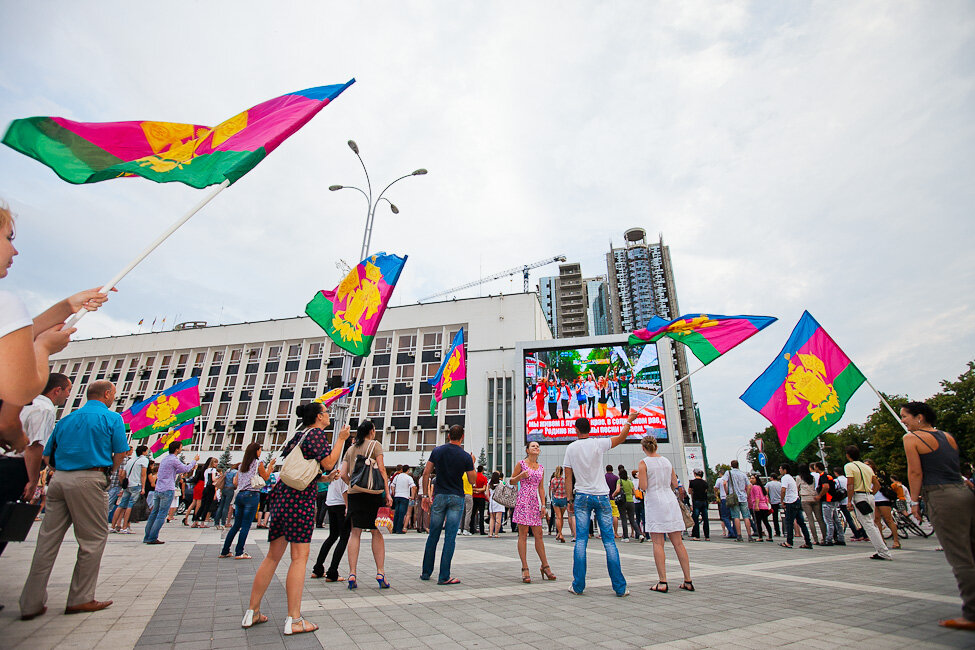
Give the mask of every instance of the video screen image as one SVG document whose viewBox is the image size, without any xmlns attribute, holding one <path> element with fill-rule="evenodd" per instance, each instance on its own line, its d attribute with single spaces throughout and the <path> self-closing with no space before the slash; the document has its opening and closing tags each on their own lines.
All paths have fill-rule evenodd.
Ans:
<svg viewBox="0 0 975 650">
<path fill-rule="evenodd" d="M 660 366 L 655 344 L 629 346 L 622 344 L 602 347 L 529 349 L 524 351 L 526 436 L 528 442 L 568 444 L 576 440 L 574 422 L 577 417 L 588 417 L 591 425 L 590 437 L 611 437 L 619 434 L 632 408 L 642 413 L 631 427 L 627 442 L 637 442 L 649 433 L 662 442 L 668 442 L 668 436 L 662 397 L 652 397 L 661 390 Z"/>
</svg>

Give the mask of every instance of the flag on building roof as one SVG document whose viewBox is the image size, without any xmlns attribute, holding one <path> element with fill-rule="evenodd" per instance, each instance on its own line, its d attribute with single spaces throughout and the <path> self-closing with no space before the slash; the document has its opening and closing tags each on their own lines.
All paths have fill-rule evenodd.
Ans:
<svg viewBox="0 0 975 650">
<path fill-rule="evenodd" d="M 746 404 L 766 417 L 776 430 L 785 455 L 794 461 L 804 448 L 843 416 L 848 401 L 866 378 L 807 310 L 802 316 L 782 350 L 762 375 L 758 377 L 740 397 Z"/>
<path fill-rule="evenodd" d="M 198 189 L 228 180 L 233 183 L 253 168 L 281 143 L 304 125 L 356 80 L 342 84 L 316 87 L 287 94 L 265 101 L 230 118 L 214 127 L 169 122 L 145 121 L 82 123 L 59 117 L 35 117 L 13 120 L 2 139 L 4 144 L 48 166 L 65 181 L 76 184 L 91 183 L 122 177 L 140 176 L 156 182 L 180 182 Z"/>
<path fill-rule="evenodd" d="M 629 338 L 629 344 L 636 345 L 654 342 L 665 336 L 686 345 L 697 358 L 706 365 L 777 320 L 773 317 L 761 316 L 732 316 L 697 314 L 691 314 L 669 321 L 659 317 L 653 317 L 646 328 L 633 332 Z"/>
<path fill-rule="evenodd" d="M 431 402 L 431 415 L 435 415 L 438 403 L 449 397 L 467 395 L 466 372 L 466 353 L 464 343 L 464 331 L 462 327 L 455 336 L 443 362 L 434 377 L 427 381 L 433 386 L 434 390 Z"/>
<path fill-rule="evenodd" d="M 184 441 L 192 439 L 194 432 L 194 421 L 192 419 L 183 423 L 177 427 L 169 430 L 162 434 L 150 448 L 154 458 L 158 458 L 161 455 L 167 452 L 170 444 L 175 441 Z"/>
<path fill-rule="evenodd" d="M 350 272 L 334 290 L 318 292 L 306 307 L 305 313 L 322 327 L 331 339 L 340 347 L 358 356 L 368 355 L 380 322 L 407 258 L 380 252 L 362 261 Z"/>
<path fill-rule="evenodd" d="M 123 420 L 132 432 L 132 439 L 141 439 L 153 434 L 167 431 L 201 414 L 201 406 L 198 386 L 200 377 L 194 377 L 177 384 L 162 392 L 134 405 L 121 413 Z"/>
<path fill-rule="evenodd" d="M 346 387 L 341 387 L 330 390 L 313 401 L 316 403 L 320 403 L 324 406 L 327 407 L 342 397 L 351 393 L 355 388 L 356 384 L 354 381 L 352 384 Z"/>
</svg>

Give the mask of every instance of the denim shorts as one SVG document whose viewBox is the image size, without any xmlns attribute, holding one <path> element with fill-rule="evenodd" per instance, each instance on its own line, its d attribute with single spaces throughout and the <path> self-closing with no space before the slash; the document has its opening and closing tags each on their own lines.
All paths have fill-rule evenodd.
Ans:
<svg viewBox="0 0 975 650">
<path fill-rule="evenodd" d="M 732 506 L 727 506 L 729 518 L 750 519 L 750 512 L 746 504 L 739 502 L 739 504 Z"/>
<path fill-rule="evenodd" d="M 134 487 L 130 487 L 123 490 L 120 502 L 119 503 L 119 508 L 124 509 L 134 507 L 135 503 L 137 502 L 141 492 L 141 486 L 137 485 Z"/>
<path fill-rule="evenodd" d="M 566 498 L 552 498 L 552 502 L 553 506 L 560 508 L 566 508 L 568 503 Z"/>
</svg>

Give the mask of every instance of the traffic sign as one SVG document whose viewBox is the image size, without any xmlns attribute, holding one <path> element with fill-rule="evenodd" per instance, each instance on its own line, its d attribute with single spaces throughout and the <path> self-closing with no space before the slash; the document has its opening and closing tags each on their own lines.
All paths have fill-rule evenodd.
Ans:
<svg viewBox="0 0 975 650">
<path fill-rule="evenodd" d="M 758 459 L 760 464 L 763 468 L 766 466 L 767 462 L 767 458 L 765 454 L 761 452 L 758 455 Z"/>
</svg>

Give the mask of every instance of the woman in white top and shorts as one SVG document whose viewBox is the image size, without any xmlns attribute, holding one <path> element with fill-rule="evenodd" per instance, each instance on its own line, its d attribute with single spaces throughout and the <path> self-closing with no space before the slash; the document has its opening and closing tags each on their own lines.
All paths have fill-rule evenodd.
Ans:
<svg viewBox="0 0 975 650">
<path fill-rule="evenodd" d="M 650 533 L 653 546 L 654 561 L 658 575 L 658 582 L 649 590 L 664 594 L 669 590 L 666 575 L 664 542 L 668 535 L 675 549 L 683 574 L 683 581 L 679 588 L 690 592 L 695 590 L 691 580 L 688 554 L 682 539 L 682 533 L 686 528 L 681 510 L 674 491 L 678 486 L 678 480 L 670 461 L 657 453 L 658 444 L 654 437 L 648 436 L 641 441 L 642 448 L 648 455 L 639 462 L 639 488 L 643 491 L 646 525 L 645 530 Z"/>
</svg>

